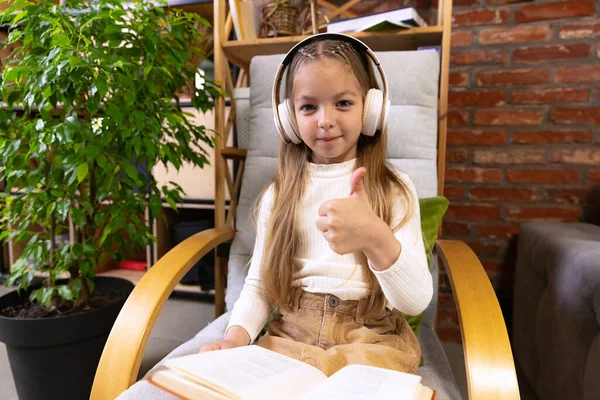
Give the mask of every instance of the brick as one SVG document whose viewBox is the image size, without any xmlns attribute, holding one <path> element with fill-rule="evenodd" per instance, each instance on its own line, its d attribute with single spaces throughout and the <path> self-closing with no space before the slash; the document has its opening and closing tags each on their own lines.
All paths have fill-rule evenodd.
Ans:
<svg viewBox="0 0 600 400">
<path fill-rule="evenodd" d="M 520 164 L 543 163 L 545 162 L 545 150 L 522 150 L 500 151 L 482 151 L 476 150 L 473 155 L 473 164 Z"/>
<path fill-rule="evenodd" d="M 520 110 L 510 109 L 504 110 L 491 109 L 487 110 L 476 110 L 474 119 L 475 125 L 540 125 L 546 115 L 546 111 L 539 110 L 539 111 Z"/>
<path fill-rule="evenodd" d="M 495 274 L 502 273 L 505 268 L 505 263 L 500 261 L 494 260 L 488 260 L 484 259 L 480 261 L 485 271 L 495 273 Z"/>
<path fill-rule="evenodd" d="M 500 24 L 506 22 L 508 19 L 508 11 L 499 9 L 495 10 L 490 10 L 488 9 L 484 10 L 480 9 L 480 10 L 453 13 L 452 18 L 452 22 L 453 26 L 467 26 L 491 24 Z"/>
<path fill-rule="evenodd" d="M 600 168 L 596 168 L 592 169 L 588 169 L 588 179 L 587 181 L 589 185 L 600 185 Z"/>
<path fill-rule="evenodd" d="M 599 59 L 600 57 L 600 43 L 599 41 L 596 45 L 596 55 Z"/>
<path fill-rule="evenodd" d="M 576 39 L 589 38 L 600 37 L 600 23 L 575 24 L 566 25 L 561 28 L 559 32 L 559 39 Z"/>
<path fill-rule="evenodd" d="M 501 169 L 485 168 L 461 167 L 463 168 L 447 168 L 445 172 L 445 182 L 451 182 L 462 183 L 466 182 L 471 183 L 500 183 L 502 179 L 502 175 L 503 171 Z"/>
<path fill-rule="evenodd" d="M 475 5 L 479 3 L 479 0 L 455 0 L 457 1 L 453 1 L 453 8 L 456 7 L 463 7 Z"/>
<path fill-rule="evenodd" d="M 478 257 L 480 259 L 488 257 L 496 257 L 501 249 L 501 243 L 495 242 L 468 241 L 466 243 L 473 251 Z"/>
<path fill-rule="evenodd" d="M 513 203 L 534 202 L 539 198 L 539 194 L 538 190 L 525 188 L 488 187 L 474 187 L 469 189 L 468 193 L 468 197 L 470 200 L 504 202 Z"/>
<path fill-rule="evenodd" d="M 466 162 L 467 158 L 467 152 L 462 150 L 447 150 L 446 153 L 446 163 L 449 164 L 453 164 L 462 163 Z"/>
<path fill-rule="evenodd" d="M 576 184 L 579 180 L 579 176 L 578 171 L 567 169 L 516 169 L 514 170 L 507 171 L 506 176 L 506 181 L 509 183 L 527 183 L 550 184 Z"/>
<path fill-rule="evenodd" d="M 587 102 L 590 98 L 590 89 L 586 88 L 555 88 L 551 89 L 531 91 L 512 93 L 511 104 L 533 104 L 573 102 Z"/>
<path fill-rule="evenodd" d="M 553 35 L 549 25 L 545 25 L 543 26 L 526 26 L 511 28 L 494 28 L 481 30 L 478 35 L 478 43 L 482 45 L 494 44 L 511 43 L 535 41 L 549 41 Z"/>
<path fill-rule="evenodd" d="M 464 192 L 463 188 L 454 186 L 445 186 L 444 189 L 444 196 L 451 200 L 458 200 L 462 198 Z"/>
<path fill-rule="evenodd" d="M 462 336 L 461 331 L 459 325 L 451 327 L 438 327 L 436 333 L 440 341 L 454 343 L 462 343 Z"/>
<path fill-rule="evenodd" d="M 534 206 L 530 207 L 522 207 L 508 208 L 506 211 L 506 216 L 507 220 L 520 221 L 529 221 L 534 220 L 551 221 L 568 222 L 577 221 L 581 218 L 582 212 L 581 208 L 551 207 Z"/>
<path fill-rule="evenodd" d="M 442 231 L 444 236 L 460 236 L 462 237 L 470 235 L 470 224 L 462 222 L 455 222 L 443 221 L 442 226 Z"/>
<path fill-rule="evenodd" d="M 468 73 L 458 72 L 454 72 L 449 74 L 449 86 L 467 86 L 469 81 L 469 78 L 470 74 Z"/>
<path fill-rule="evenodd" d="M 364 0 L 350 8 L 350 12 L 351 11 L 359 15 L 381 12 L 391 10 L 398 7 L 397 6 L 396 2 L 390 1 L 383 2 L 374 0 Z"/>
<path fill-rule="evenodd" d="M 492 5 L 501 4 L 512 4 L 524 2 L 530 2 L 535 0 L 486 0 L 486 4 Z"/>
<path fill-rule="evenodd" d="M 512 142 L 522 144 L 543 144 L 566 143 L 590 143 L 592 138 L 592 134 L 591 130 L 585 130 L 583 131 L 517 131 L 513 133 Z"/>
<path fill-rule="evenodd" d="M 447 114 L 447 125 L 451 127 L 454 126 L 462 126 L 467 125 L 468 119 L 468 111 L 462 110 L 452 110 L 454 111 L 449 111 Z"/>
<path fill-rule="evenodd" d="M 550 3 L 534 5 L 529 5 L 522 7 L 520 11 L 515 12 L 514 17 L 516 23 L 567 18 L 589 16 L 593 16 L 595 13 L 595 7 L 594 0 L 576 0 L 572 1 L 561 1 Z"/>
<path fill-rule="evenodd" d="M 453 308 L 442 309 L 438 310 L 438 324 L 442 326 L 453 326 L 459 323 L 457 310 L 453 306 Z"/>
<path fill-rule="evenodd" d="M 503 130 L 489 130 L 489 131 L 478 129 L 468 129 L 466 130 L 449 130 L 447 133 L 447 145 L 464 145 L 487 146 L 494 146 L 507 144 L 507 133 Z"/>
<path fill-rule="evenodd" d="M 552 122 L 564 124 L 600 124 L 600 107 L 591 107 L 587 108 L 557 108 L 553 110 L 551 117 Z"/>
<path fill-rule="evenodd" d="M 595 148 L 572 149 L 560 150 L 555 150 L 551 155 L 551 161 L 557 163 L 582 164 L 596 165 L 600 165 L 600 146 Z"/>
<path fill-rule="evenodd" d="M 461 47 L 470 46 L 473 42 L 473 35 L 471 31 L 456 31 L 458 32 L 453 32 L 451 36 L 451 47 Z"/>
<path fill-rule="evenodd" d="M 507 58 L 506 53 L 502 51 L 494 50 L 480 50 L 473 52 L 451 52 L 450 57 L 450 65 L 460 65 L 483 64 L 490 64 L 505 63 Z"/>
<path fill-rule="evenodd" d="M 499 223 L 497 224 L 478 224 L 476 227 L 476 232 L 477 236 L 487 237 L 494 239 L 510 238 L 516 235 L 520 232 L 520 225 L 516 224 Z"/>
<path fill-rule="evenodd" d="M 457 218 L 463 220 L 498 220 L 500 217 L 500 207 L 496 205 L 480 204 L 450 204 L 450 205 L 445 215 L 449 218 Z"/>
<path fill-rule="evenodd" d="M 566 66 L 557 68 L 554 78 L 555 81 L 559 83 L 600 83 L 600 65 L 584 65 L 580 66 Z"/>
<path fill-rule="evenodd" d="M 591 189 L 548 189 L 547 191 L 548 199 L 555 203 L 564 204 L 587 204 L 591 196 Z"/>
<path fill-rule="evenodd" d="M 550 78 L 550 71 L 546 69 L 518 69 L 516 70 L 495 70 L 478 72 L 476 76 L 477 84 L 481 86 L 495 86 L 504 85 L 508 86 L 525 85 L 533 85 L 547 83 Z"/>
<path fill-rule="evenodd" d="M 547 62 L 583 58 L 587 58 L 590 53 L 590 44 L 579 43 L 577 44 L 570 44 L 554 45 L 539 47 L 520 47 L 514 50 L 512 54 L 511 61 L 514 63 L 522 62 L 531 63 Z"/>
<path fill-rule="evenodd" d="M 491 107 L 505 105 L 506 103 L 506 96 L 505 92 L 499 91 L 449 91 L 448 96 L 448 104 L 453 107 L 467 107 L 471 106 L 482 107 Z"/>
</svg>

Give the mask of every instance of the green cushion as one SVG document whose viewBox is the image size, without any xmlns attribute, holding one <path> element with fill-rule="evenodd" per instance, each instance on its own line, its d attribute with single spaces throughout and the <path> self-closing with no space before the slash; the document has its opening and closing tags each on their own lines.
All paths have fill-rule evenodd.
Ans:
<svg viewBox="0 0 600 400">
<path fill-rule="evenodd" d="M 436 197 L 423 198 L 419 199 L 421 223 L 421 226 L 428 263 L 430 263 L 432 251 L 435 245 L 436 237 L 444 215 L 447 210 L 449 203 L 448 199 L 442 196 L 434 196 Z M 419 328 L 422 321 L 422 314 L 415 316 L 411 316 L 403 314 L 405 318 L 417 336 L 418 334 Z"/>
<path fill-rule="evenodd" d="M 436 197 L 423 198 L 419 199 L 420 209 L 421 224 L 427 257 L 429 259 L 434 246 L 438 231 L 444 215 L 447 210 L 449 203 L 448 199 L 442 196 L 434 196 Z"/>
</svg>

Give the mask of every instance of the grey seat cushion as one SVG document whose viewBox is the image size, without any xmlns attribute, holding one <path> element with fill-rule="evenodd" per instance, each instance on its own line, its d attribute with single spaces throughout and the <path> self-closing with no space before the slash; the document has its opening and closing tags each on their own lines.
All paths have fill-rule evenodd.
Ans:
<svg viewBox="0 0 600 400">
<path fill-rule="evenodd" d="M 436 399 L 462 399 L 457 384 L 444 350 L 437 336 L 431 327 L 424 325 L 420 329 L 418 337 L 424 362 L 424 365 L 417 370 L 417 375 L 422 376 L 422 383 L 436 391 Z"/>
</svg>

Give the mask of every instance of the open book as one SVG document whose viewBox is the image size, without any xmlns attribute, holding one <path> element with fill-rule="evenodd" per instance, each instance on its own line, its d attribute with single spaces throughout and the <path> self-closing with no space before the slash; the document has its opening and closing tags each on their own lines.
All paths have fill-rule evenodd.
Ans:
<svg viewBox="0 0 600 400">
<path fill-rule="evenodd" d="M 204 399 L 219 399 L 268 400 L 293 399 L 310 400 L 340 398 L 353 400 L 368 399 L 420 399 L 427 400 L 434 399 L 435 394 L 432 390 L 421 384 L 419 376 L 380 368 L 358 365 L 347 366 L 329 377 L 313 366 L 255 345 L 225 350 L 207 352 L 169 359 L 163 363 L 168 368 L 157 372 L 148 378 L 151 383 L 181 398 L 193 400 Z"/>
</svg>

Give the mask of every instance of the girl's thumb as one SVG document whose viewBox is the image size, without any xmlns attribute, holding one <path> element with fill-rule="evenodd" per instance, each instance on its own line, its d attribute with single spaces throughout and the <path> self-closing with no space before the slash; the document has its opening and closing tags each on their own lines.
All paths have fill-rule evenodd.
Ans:
<svg viewBox="0 0 600 400">
<path fill-rule="evenodd" d="M 363 180 L 366 170 L 363 166 L 354 171 L 350 179 L 350 195 L 362 196 L 364 192 Z"/>
</svg>

